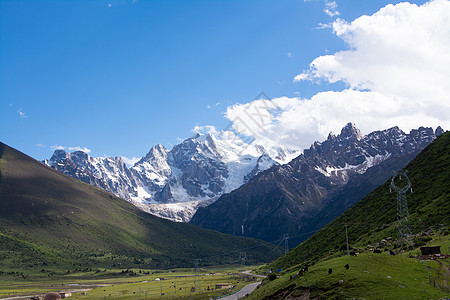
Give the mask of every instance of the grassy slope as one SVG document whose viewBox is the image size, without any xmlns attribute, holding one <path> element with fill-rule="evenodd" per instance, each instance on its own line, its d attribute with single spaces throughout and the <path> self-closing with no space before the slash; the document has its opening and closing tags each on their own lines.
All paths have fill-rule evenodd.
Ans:
<svg viewBox="0 0 450 300">
<path fill-rule="evenodd" d="M 283 268 L 287 274 L 260 288 L 252 297 L 253 299 L 285 297 L 289 294 L 298 295 L 311 293 L 310 297 L 317 296 L 327 298 L 363 297 L 369 299 L 408 299 L 412 296 L 422 299 L 427 297 L 438 298 L 449 295 L 431 286 L 428 282 L 428 276 L 423 265 L 415 259 L 409 259 L 406 254 L 402 257 L 392 257 L 384 253 L 378 255 L 367 253 L 354 257 L 342 256 L 346 244 L 344 223 L 348 224 L 349 245 L 365 253 L 369 243 L 374 245 L 384 238 L 395 237 L 396 204 L 395 199 L 396 194 L 388 192 L 390 181 L 388 181 L 307 240 L 291 251 L 263 269 L 274 269 Z M 429 146 L 406 167 L 414 192 L 407 195 L 413 234 L 421 233 L 428 228 L 433 228 L 434 238 L 429 245 L 440 245 L 443 252 L 448 253 L 449 246 L 450 202 L 450 133 L 445 133 Z M 442 280 L 442 276 L 448 280 L 449 263 L 447 258 L 439 266 L 437 262 L 426 262 L 435 269 L 433 277 Z M 289 280 L 289 276 L 306 264 L 310 265 L 310 270 L 300 279 Z M 422 238 L 418 235 L 415 241 L 418 246 L 428 241 L 429 237 Z M 352 267 L 347 271 L 342 267 L 347 263 Z M 327 272 L 330 267 L 334 270 L 331 276 Z M 381 248 L 393 248 L 393 244 Z M 337 282 L 341 279 L 345 282 L 341 285 Z M 412 254 L 418 254 L 417 249 Z"/>
<path fill-rule="evenodd" d="M 390 256 L 386 254 L 373 254 L 365 253 L 355 257 L 344 256 L 321 262 L 314 265 L 301 277 L 289 278 L 294 272 L 288 273 L 267 284 L 263 285 L 251 295 L 250 299 L 284 299 L 287 295 L 298 296 L 308 294 L 311 298 L 318 297 L 322 299 L 352 299 L 360 297 L 366 299 L 412 299 L 439 299 L 449 294 L 435 288 L 429 283 L 428 274 L 422 262 L 403 256 Z M 332 274 L 328 274 L 328 268 L 332 268 Z M 350 266 L 348 270 L 343 267 L 347 264 Z M 339 283 L 340 279 L 344 282 Z"/>
<path fill-rule="evenodd" d="M 278 254 L 277 250 L 267 243 L 247 238 L 239 238 L 200 228 L 190 224 L 176 223 L 161 219 L 141 211 L 129 203 L 99 189 L 64 175 L 1 143 L 0 148 L 0 259 L 1 265 L 26 265 L 32 268 L 44 265 L 64 264 L 69 265 L 79 264 L 85 266 L 101 265 L 108 266 L 143 266 L 152 267 L 191 266 L 193 258 L 203 258 L 214 256 L 204 263 L 227 263 L 237 259 L 239 252 L 226 255 L 221 254 L 246 249 L 254 261 L 270 259 Z"/>
</svg>

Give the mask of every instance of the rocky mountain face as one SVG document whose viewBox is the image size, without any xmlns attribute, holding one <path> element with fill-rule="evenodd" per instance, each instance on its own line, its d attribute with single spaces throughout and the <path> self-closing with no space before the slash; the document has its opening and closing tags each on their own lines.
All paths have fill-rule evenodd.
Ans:
<svg viewBox="0 0 450 300">
<path fill-rule="evenodd" d="M 260 145 L 248 145 L 243 143 L 229 132 L 222 132 L 215 134 L 197 134 L 175 146 L 170 151 L 161 145 L 156 145 L 132 167 L 128 168 L 121 158 L 94 158 L 83 152 L 79 151 L 68 153 L 62 150 L 56 150 L 50 160 L 43 161 L 45 164 L 65 174 L 101 188 L 131 202 L 143 210 L 167 219 L 188 222 L 198 207 L 209 205 L 223 194 L 233 191 L 258 173 L 278 164 L 286 163 L 299 154 L 299 150 L 292 150 L 279 147 L 264 147 Z"/>
<path fill-rule="evenodd" d="M 337 136 L 330 134 L 324 142 L 316 142 L 307 150 L 287 164 L 275 166 L 255 176 L 246 184 L 230 193 L 222 195 L 217 201 L 207 207 L 199 208 L 192 218 L 191 223 L 204 227 L 235 235 L 255 237 L 269 241 L 275 241 L 285 234 L 289 234 L 291 243 L 296 244 L 310 236 L 315 231 L 335 218 L 389 178 L 396 171 L 400 170 L 439 135 L 444 131 L 439 127 L 435 130 L 422 127 L 407 134 L 395 127 L 386 130 L 373 132 L 363 137 L 355 126 L 349 122 Z"/>
</svg>

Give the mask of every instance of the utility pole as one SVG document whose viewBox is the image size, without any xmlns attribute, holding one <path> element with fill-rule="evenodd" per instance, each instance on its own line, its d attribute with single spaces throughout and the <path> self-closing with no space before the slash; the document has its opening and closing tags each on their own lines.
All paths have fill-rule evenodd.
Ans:
<svg viewBox="0 0 450 300">
<path fill-rule="evenodd" d="M 348 226 L 346 222 L 345 224 L 345 228 L 346 238 L 347 252 L 347 256 L 349 256 L 349 250 L 348 235 L 347 228 Z"/>
</svg>

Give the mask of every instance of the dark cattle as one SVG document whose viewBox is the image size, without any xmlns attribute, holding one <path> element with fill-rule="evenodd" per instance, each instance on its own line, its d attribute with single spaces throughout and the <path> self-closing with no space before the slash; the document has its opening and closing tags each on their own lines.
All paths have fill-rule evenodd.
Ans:
<svg viewBox="0 0 450 300">
<path fill-rule="evenodd" d="M 390 250 L 389 251 L 389 255 L 395 255 L 394 251 Z"/>
<path fill-rule="evenodd" d="M 356 257 L 357 256 L 356 252 L 352 251 L 348 253 L 351 255 L 349 256 L 355 256 Z"/>
<path fill-rule="evenodd" d="M 332 268 L 329 268 L 328 270 L 328 274 L 332 274 Z"/>
<path fill-rule="evenodd" d="M 344 266 L 348 271 L 349 267 L 349 264 L 347 264 Z"/>
<path fill-rule="evenodd" d="M 44 300 L 56 300 L 61 299 L 61 295 L 59 293 L 53 292 L 49 292 L 51 293 L 47 293 L 44 297 Z"/>
<path fill-rule="evenodd" d="M 372 252 L 380 254 L 381 253 L 383 252 L 379 249 L 376 249 Z"/>
</svg>

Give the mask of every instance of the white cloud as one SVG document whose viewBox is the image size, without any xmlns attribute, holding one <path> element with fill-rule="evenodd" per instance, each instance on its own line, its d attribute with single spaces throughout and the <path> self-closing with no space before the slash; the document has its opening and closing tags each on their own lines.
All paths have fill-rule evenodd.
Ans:
<svg viewBox="0 0 450 300">
<path fill-rule="evenodd" d="M 315 29 L 325 29 L 332 28 L 333 26 L 333 24 L 331 23 L 319 23 Z"/>
<path fill-rule="evenodd" d="M 310 109 L 316 113 L 315 118 L 324 124 L 324 128 L 334 128 L 330 124 L 340 123 L 343 116 L 348 117 L 347 121 L 354 121 L 367 131 L 395 125 L 407 130 L 423 125 L 435 127 L 441 125 L 448 130 L 450 126 L 450 55 L 450 2 L 446 0 L 435 0 L 420 6 L 414 4 L 402 3 L 395 5 L 387 5 L 372 16 L 363 16 L 349 23 L 338 18 L 333 24 L 334 33 L 345 41 L 350 50 L 318 57 L 310 64 L 310 69 L 294 77 L 294 81 L 304 80 L 332 82 L 342 81 L 348 85 L 348 89 L 340 92 L 331 92 L 318 94 L 311 98 Z M 330 100 L 323 99 L 328 96 Z"/>
<path fill-rule="evenodd" d="M 208 125 L 204 126 L 200 126 L 196 125 L 191 131 L 194 133 L 207 134 L 211 134 L 215 135 L 218 134 L 216 127 Z"/>
<path fill-rule="evenodd" d="M 19 118 L 26 118 L 28 117 L 24 111 L 23 112 L 22 108 L 19 108 L 17 111 L 19 115 Z"/>
<path fill-rule="evenodd" d="M 296 82 L 303 81 L 309 79 L 309 76 L 307 72 L 305 72 L 300 74 L 299 74 L 294 77 L 294 82 Z"/>
<path fill-rule="evenodd" d="M 34 146 L 38 147 L 45 147 L 45 145 L 40 143 L 39 143 Z"/>
<path fill-rule="evenodd" d="M 127 158 L 129 157 L 121 156 L 122 160 L 129 166 L 132 166 L 142 158 L 137 157 Z"/>
<path fill-rule="evenodd" d="M 436 0 L 421 6 L 407 3 L 386 6 L 373 15 L 361 17 L 349 23 L 338 18 L 333 24 L 334 33 L 345 41 L 350 50 L 318 57 L 312 62 L 309 69 L 296 76 L 293 81 L 309 80 L 317 83 L 321 82 L 330 83 L 341 81 L 347 84 L 347 88 L 340 91 L 321 92 L 308 99 L 279 97 L 272 100 L 255 100 L 246 104 L 238 104 L 228 107 L 225 116 L 232 121 L 232 127 L 237 133 L 252 137 L 262 143 L 297 148 L 308 148 L 313 141 L 325 139 L 330 132 L 339 133 L 342 127 L 349 122 L 355 123 L 363 134 L 396 126 L 407 132 L 414 128 L 425 126 L 450 128 L 450 18 L 450 0 Z"/>
<path fill-rule="evenodd" d="M 292 56 L 294 55 L 290 52 L 287 52 L 286 55 L 290 58 L 294 57 Z"/>
<path fill-rule="evenodd" d="M 325 7 L 324 11 L 328 16 L 332 17 L 340 15 L 340 13 L 337 9 L 338 6 L 336 2 L 334 1 L 325 0 Z"/>
<path fill-rule="evenodd" d="M 66 146 L 54 145 L 50 147 L 52 151 L 58 150 L 71 151 L 81 151 L 87 153 L 87 154 L 91 152 L 91 150 L 86 147 L 74 146 Z"/>
</svg>

